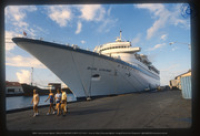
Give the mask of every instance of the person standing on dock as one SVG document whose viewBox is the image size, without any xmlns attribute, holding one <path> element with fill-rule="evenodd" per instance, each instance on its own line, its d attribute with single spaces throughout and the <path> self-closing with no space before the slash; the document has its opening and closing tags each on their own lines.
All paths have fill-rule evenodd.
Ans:
<svg viewBox="0 0 200 136">
<path fill-rule="evenodd" d="M 57 94 L 55 95 L 56 103 L 57 115 L 60 115 L 60 111 L 61 99 L 61 94 L 58 88 L 57 90 Z"/>
<path fill-rule="evenodd" d="M 50 105 L 49 110 L 47 114 L 48 116 L 51 112 L 51 107 L 53 110 L 53 114 L 57 113 L 54 111 L 56 111 L 54 107 L 53 108 L 54 97 L 54 93 L 53 95 L 51 88 L 50 91 L 48 98 L 45 100 L 46 103 L 49 98 L 50 100 Z"/>
<path fill-rule="evenodd" d="M 33 97 L 31 103 L 32 105 L 33 103 L 33 109 L 34 113 L 33 117 L 37 116 L 38 115 L 39 115 L 38 105 L 39 103 L 40 97 L 39 99 L 39 94 L 38 94 L 36 89 L 34 89 L 33 92 Z"/>
<path fill-rule="evenodd" d="M 67 95 L 65 91 L 63 90 L 61 90 L 62 94 L 61 101 L 61 110 L 64 116 L 67 112 L 67 108 L 66 110 L 67 104 Z M 63 113 L 63 111 L 64 111 L 64 112 Z"/>
</svg>

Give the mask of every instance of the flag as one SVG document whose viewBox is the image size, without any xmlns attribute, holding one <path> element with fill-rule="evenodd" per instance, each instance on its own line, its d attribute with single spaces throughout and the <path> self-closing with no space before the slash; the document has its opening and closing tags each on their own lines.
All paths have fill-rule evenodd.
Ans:
<svg viewBox="0 0 200 136">
<path fill-rule="evenodd" d="M 24 31 L 23 30 L 23 35 L 26 36 L 27 36 L 27 33 Z"/>
</svg>

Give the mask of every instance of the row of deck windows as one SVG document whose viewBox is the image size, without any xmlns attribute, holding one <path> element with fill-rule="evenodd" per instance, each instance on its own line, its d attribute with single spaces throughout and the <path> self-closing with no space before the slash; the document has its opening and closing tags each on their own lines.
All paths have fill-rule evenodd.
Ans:
<svg viewBox="0 0 200 136">
<path fill-rule="evenodd" d="M 133 70 L 135 69 L 131 68 L 125 66 L 121 66 L 121 68 L 129 70 Z M 139 68 L 144 70 L 145 71 L 146 71 L 143 67 L 139 65 Z M 152 68 L 152 70 L 158 74 L 160 73 Z M 120 67 L 120 65 L 117 66 Z"/>
<path fill-rule="evenodd" d="M 110 47 L 99 50 L 101 51 L 110 50 L 111 49 L 124 48 L 129 48 L 129 46 L 117 46 L 115 47 Z"/>
</svg>

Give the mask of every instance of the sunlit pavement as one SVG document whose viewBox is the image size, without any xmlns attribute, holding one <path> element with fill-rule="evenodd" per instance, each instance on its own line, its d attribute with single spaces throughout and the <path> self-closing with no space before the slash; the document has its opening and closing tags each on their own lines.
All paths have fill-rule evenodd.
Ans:
<svg viewBox="0 0 200 136">
<path fill-rule="evenodd" d="M 48 115 L 45 114 L 48 112 L 48 107 L 43 107 L 39 108 L 40 112 L 40 116 L 32 117 L 34 111 L 30 110 L 21 111 L 7 114 L 7 127 L 9 131 L 16 130 L 26 130 L 30 131 L 35 130 L 81 130 L 122 129 L 149 128 L 189 128 L 191 125 L 191 100 L 186 100 L 181 97 L 181 92 L 177 90 L 173 91 L 168 90 L 168 91 L 155 92 L 151 93 L 138 93 L 122 95 L 105 97 L 94 99 L 90 101 L 84 101 L 73 103 L 68 104 L 69 111 L 66 116 Z"/>
</svg>

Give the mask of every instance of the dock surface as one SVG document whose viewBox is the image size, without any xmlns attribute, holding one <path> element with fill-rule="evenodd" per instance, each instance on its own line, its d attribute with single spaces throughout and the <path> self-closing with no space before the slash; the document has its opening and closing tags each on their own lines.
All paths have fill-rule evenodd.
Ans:
<svg viewBox="0 0 200 136">
<path fill-rule="evenodd" d="M 48 115 L 45 114 L 48 112 L 48 107 L 43 107 L 39 108 L 40 115 L 32 118 L 33 111 L 29 109 L 29 110 L 22 111 L 6 114 L 6 121 L 8 130 L 26 130 L 30 131 L 37 130 L 92 130 L 101 129 L 105 130 L 110 129 L 126 129 L 149 128 L 189 128 L 191 125 L 191 100 L 182 99 L 181 92 L 177 90 L 173 91 L 168 90 L 168 91 L 153 92 L 143 93 L 137 93 L 114 96 L 111 96 L 94 99 L 90 101 L 84 101 L 72 103 L 68 104 L 69 111 L 66 116 Z"/>
</svg>

